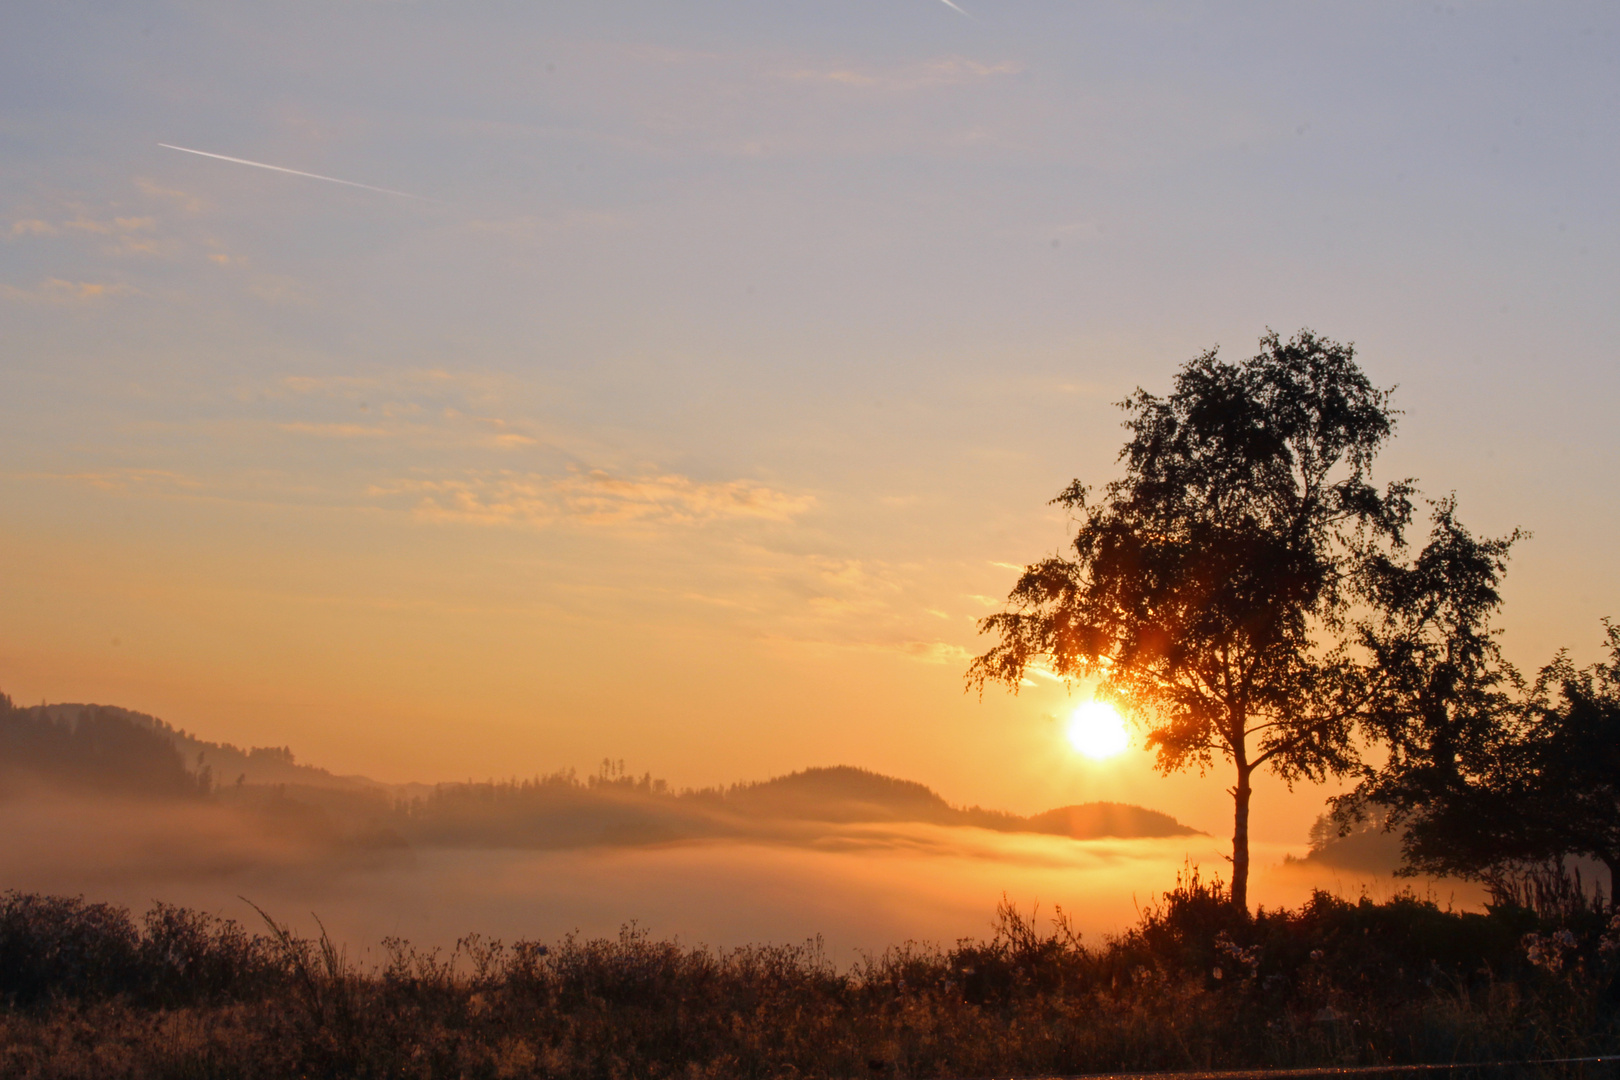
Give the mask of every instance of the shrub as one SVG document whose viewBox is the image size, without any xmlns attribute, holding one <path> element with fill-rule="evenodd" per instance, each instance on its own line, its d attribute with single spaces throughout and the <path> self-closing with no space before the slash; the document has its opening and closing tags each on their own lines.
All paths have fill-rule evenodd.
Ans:
<svg viewBox="0 0 1620 1080">
<path fill-rule="evenodd" d="M 1620 963 L 1620 923 L 1569 926 L 1514 905 L 1460 914 L 1415 897 L 1352 902 L 1319 893 L 1298 909 L 1237 913 L 1221 886 L 1190 871 L 1120 937 L 1085 945 L 1060 910 L 1046 928 L 1003 901 L 994 935 L 945 948 L 908 942 L 840 969 L 828 962 L 819 943 L 718 950 L 655 940 L 632 925 L 615 938 L 506 943 L 469 935 L 447 954 L 391 938 L 379 969 L 359 971 L 327 936 L 304 940 L 268 918 L 264 935 L 204 914 L 158 904 L 139 925 L 120 909 L 73 899 L 7 894 L 0 908 L 0 1076 L 471 1077 L 919 1077 L 1504 1060 L 1613 1051 L 1620 1041 L 1615 975 Z"/>
</svg>

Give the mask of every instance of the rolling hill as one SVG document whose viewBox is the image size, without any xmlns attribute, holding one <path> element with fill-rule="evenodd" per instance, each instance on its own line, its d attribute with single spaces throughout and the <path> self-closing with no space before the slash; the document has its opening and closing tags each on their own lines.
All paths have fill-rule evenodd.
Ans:
<svg viewBox="0 0 1620 1080">
<path fill-rule="evenodd" d="M 299 763 L 289 748 L 236 746 L 207 740 L 148 715 L 111 706 L 63 704 L 16 708 L 0 697 L 0 746 L 6 750 L 0 770 L 14 788 L 18 777 L 57 787 L 133 797 L 201 800 L 255 816 L 281 829 L 294 822 L 303 835 L 383 846 L 558 847 L 641 844 L 724 836 L 803 843 L 844 826 L 913 824 L 1094 839 L 1199 835 L 1168 815 L 1135 805 L 1095 802 L 1060 807 L 1029 817 L 977 807 L 956 807 L 926 785 L 850 766 L 819 767 L 725 788 L 675 791 L 649 776 L 631 777 L 608 769 L 582 779 L 572 769 L 526 780 L 438 784 L 390 784 Z"/>
</svg>

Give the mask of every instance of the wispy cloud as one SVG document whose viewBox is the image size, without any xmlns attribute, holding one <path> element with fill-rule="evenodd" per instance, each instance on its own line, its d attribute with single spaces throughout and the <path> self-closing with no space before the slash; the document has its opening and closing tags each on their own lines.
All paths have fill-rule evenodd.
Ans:
<svg viewBox="0 0 1620 1080">
<path fill-rule="evenodd" d="M 580 459 L 558 445 L 569 438 L 541 421 L 497 414 L 512 404 L 502 390 L 510 384 L 503 376 L 476 372 L 420 369 L 369 374 L 285 376 L 272 384 L 241 389 L 240 399 L 275 402 L 295 413 L 275 425 L 277 430 L 291 435 L 325 438 L 390 438 L 402 446 L 510 451 L 544 446 L 568 459 Z"/>
<path fill-rule="evenodd" d="M 137 189 L 150 198 L 163 200 L 172 204 L 188 214 L 200 214 L 208 209 L 208 204 L 201 198 L 187 191 L 164 187 L 146 178 L 136 177 L 133 182 Z"/>
<path fill-rule="evenodd" d="M 898 655 L 912 661 L 933 666 L 963 666 L 970 660 L 973 654 L 959 644 L 939 640 L 907 636 L 898 625 L 890 636 L 861 635 L 858 622 L 836 627 L 824 627 L 819 634 L 802 629 L 793 633 L 791 612 L 777 612 L 773 614 L 776 632 L 766 632 L 761 636 L 792 646 L 846 653 Z"/>
<path fill-rule="evenodd" d="M 126 467 L 66 473 L 42 474 L 38 473 L 22 474 L 33 478 L 66 481 L 85 484 L 103 491 L 123 493 L 148 493 L 169 494 L 181 492 L 192 493 L 205 487 L 200 480 L 172 470 Z"/>
<path fill-rule="evenodd" d="M 559 476 L 505 470 L 474 472 L 447 478 L 409 478 L 371 487 L 372 497 L 414 496 L 414 514 L 427 520 L 541 528 L 567 523 L 595 526 L 638 525 L 694 526 L 729 520 L 787 521 L 806 512 L 815 504 L 812 496 L 789 494 L 752 481 L 701 482 L 676 473 L 624 478 L 600 469 L 573 469 Z"/>
<path fill-rule="evenodd" d="M 37 304 L 65 304 L 95 302 L 103 299 L 137 294 L 139 290 L 125 283 L 107 282 L 70 281 L 58 278 L 49 278 L 35 288 L 27 289 L 0 283 L 0 298 L 20 303 Z"/>
<path fill-rule="evenodd" d="M 92 237 L 106 242 L 105 253 L 114 255 L 155 253 L 158 249 L 157 237 L 158 221 L 151 215 L 113 215 L 102 217 L 89 214 L 82 208 L 71 208 L 72 216 L 53 221 L 38 215 L 17 219 L 10 225 L 9 234 L 12 238 L 59 237 L 63 239 Z"/>
<path fill-rule="evenodd" d="M 112 235 L 118 233 L 153 231 L 156 226 L 155 218 L 147 216 L 116 217 L 109 221 L 101 221 L 82 216 L 63 223 L 64 229 L 86 232 L 98 235 Z"/>
<path fill-rule="evenodd" d="M 43 192 L 6 208 L 9 225 L 0 226 L 0 236 L 13 242 L 45 242 L 75 249 L 73 254 L 62 257 L 77 259 L 82 267 L 96 255 L 122 259 L 133 257 L 172 260 L 202 259 L 210 247 L 219 248 L 219 242 L 200 235 L 192 213 L 202 207 L 186 192 L 171 191 L 137 179 L 132 181 L 135 192 L 124 191 L 113 197 L 87 202 L 68 192 Z M 173 228 L 173 218 L 184 216 L 179 229 Z M 152 295 L 164 295 L 165 289 L 151 288 Z M 90 276 L 91 270 L 81 268 L 75 272 Z"/>
<path fill-rule="evenodd" d="M 961 646 L 941 641 L 908 641 L 892 647 L 896 651 L 913 658 L 930 664 L 943 665 L 957 665 L 964 664 L 972 658 L 970 652 Z"/>
</svg>

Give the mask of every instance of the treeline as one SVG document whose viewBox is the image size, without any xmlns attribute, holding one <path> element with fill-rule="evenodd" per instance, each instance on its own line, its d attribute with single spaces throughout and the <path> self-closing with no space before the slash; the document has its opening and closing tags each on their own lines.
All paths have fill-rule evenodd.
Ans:
<svg viewBox="0 0 1620 1080">
<path fill-rule="evenodd" d="M 389 939 L 381 963 L 357 967 L 328 939 L 304 940 L 267 917 L 257 932 L 209 915 L 159 905 L 138 924 L 125 910 L 70 899 L 10 893 L 0 900 L 0 1074 L 36 1077 L 323 1077 L 774 1078 L 1044 1075 L 1182 1069 L 1363 1066 L 1567 1058 L 1620 1050 L 1620 923 L 1575 896 L 1535 908 L 1503 903 L 1480 915 L 1449 911 L 1413 897 L 1351 903 L 1319 892 L 1302 908 L 1247 914 L 1193 872 L 1119 938 L 1084 944 L 1060 913 L 1048 929 L 1003 903 L 992 938 L 948 947 L 905 945 L 839 970 L 816 943 L 719 950 L 654 940 L 630 927 L 615 939 L 499 942 L 469 935 L 448 956 Z M 1559 1069 L 1520 1068 L 1514 1075 L 1559 1074 Z"/>
<path fill-rule="evenodd" d="M 153 716 L 116 706 L 58 703 L 13 708 L 15 713 L 32 723 L 47 722 L 70 730 L 83 716 L 94 715 L 102 724 L 124 724 L 130 728 L 159 736 L 172 745 L 190 771 L 208 775 L 216 784 L 229 785 L 236 783 L 285 784 L 345 788 L 365 787 L 379 789 L 388 786 L 356 777 L 338 777 L 326 770 L 297 762 L 290 747 L 265 746 L 244 748 L 228 743 L 205 739 Z M 0 724 L 7 723 L 7 711 L 0 710 Z"/>
<path fill-rule="evenodd" d="M 847 766 L 807 769 L 765 781 L 677 791 L 661 780 L 627 773 L 623 762 L 603 761 L 596 773 L 583 776 L 571 769 L 521 780 L 391 786 L 296 764 L 288 748 L 239 748 L 197 740 L 153 717 L 107 706 L 16 706 L 0 694 L 0 785 L 26 779 L 82 795 L 181 799 L 234 812 L 241 824 L 329 849 L 377 851 L 405 846 L 564 847 L 637 844 L 714 837 L 804 842 L 845 826 L 922 824 L 1087 838 L 1191 835 L 1195 832 L 1166 814 L 1127 804 L 1095 803 L 1064 807 L 1030 817 L 976 807 L 955 807 L 925 785 Z"/>
<path fill-rule="evenodd" d="M 924 785 L 848 766 L 808 769 L 765 781 L 677 792 L 649 775 L 626 775 L 621 764 L 605 760 L 597 774 L 581 778 L 571 770 L 522 781 L 440 784 L 430 792 L 397 803 L 397 826 L 405 835 L 436 843 L 525 843 L 642 842 L 719 835 L 779 835 L 785 822 L 816 826 L 917 823 L 1086 838 L 1192 835 L 1196 832 L 1165 814 L 1137 806 L 1105 802 L 1063 807 L 1031 817 L 974 807 L 956 808 Z"/>
<path fill-rule="evenodd" d="M 1337 831 L 1346 835 L 1368 819 L 1402 838 L 1403 872 L 1472 877 L 1497 890 L 1529 871 L 1568 878 L 1576 861 L 1588 860 L 1604 867 L 1611 907 L 1620 909 L 1620 625 L 1605 621 L 1607 659 L 1579 669 L 1563 651 L 1532 680 L 1524 680 L 1488 640 L 1474 640 L 1472 651 L 1415 659 L 1394 648 L 1382 659 L 1393 677 L 1411 682 L 1403 694 L 1425 706 L 1384 717 L 1379 739 L 1390 751 L 1382 766 L 1366 769 L 1354 791 L 1333 801 Z"/>
<path fill-rule="evenodd" d="M 207 794 L 212 788 L 212 775 L 205 765 L 194 771 L 189 769 L 166 729 L 132 723 L 122 710 L 90 706 L 80 710 L 71 718 L 52 714 L 46 709 L 18 709 L 7 695 L 0 693 L 0 782 L 26 775 L 79 790 L 132 795 L 191 798 Z"/>
</svg>

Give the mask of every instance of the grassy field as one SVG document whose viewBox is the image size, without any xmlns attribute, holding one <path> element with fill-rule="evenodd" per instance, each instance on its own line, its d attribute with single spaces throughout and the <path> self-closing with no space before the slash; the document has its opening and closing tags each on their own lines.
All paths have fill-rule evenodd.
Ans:
<svg viewBox="0 0 1620 1080">
<path fill-rule="evenodd" d="M 1351 903 L 1320 893 L 1300 908 L 1241 916 L 1225 904 L 1222 888 L 1188 875 L 1127 933 L 1100 943 L 1082 943 L 1062 917 L 1039 921 L 1004 905 L 993 937 L 942 948 L 904 944 L 840 970 L 813 943 L 718 951 L 653 940 L 629 926 L 616 939 L 502 943 L 470 935 L 449 953 L 424 953 L 399 940 L 383 942 L 387 962 L 362 971 L 328 939 L 298 939 L 271 919 L 255 931 L 196 912 L 159 905 L 138 922 L 124 910 L 66 898 L 10 893 L 0 903 L 0 1075 L 7 1077 L 971 1077 L 1224 1067 L 1472 1061 L 1572 1056 L 1620 1049 L 1620 920 L 1578 904 L 1556 912 L 1503 904 L 1483 914 L 1450 912 L 1413 897 Z"/>
</svg>

